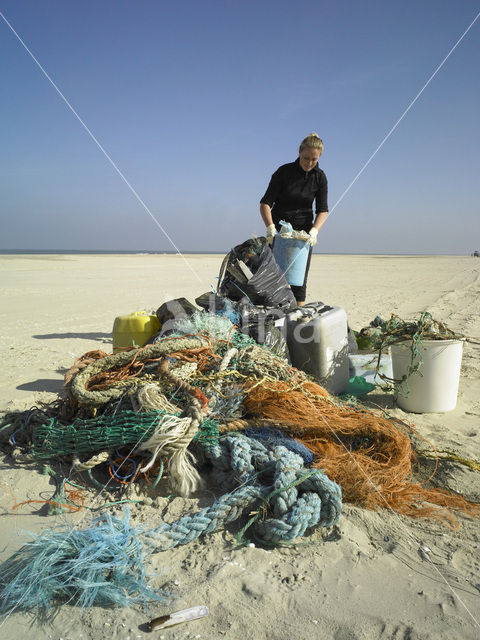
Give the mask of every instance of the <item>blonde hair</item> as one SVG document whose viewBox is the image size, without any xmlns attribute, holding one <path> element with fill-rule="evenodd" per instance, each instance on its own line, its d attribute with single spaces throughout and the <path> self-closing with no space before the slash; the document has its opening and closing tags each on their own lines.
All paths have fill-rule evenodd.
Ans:
<svg viewBox="0 0 480 640">
<path fill-rule="evenodd" d="M 320 150 L 320 155 L 323 153 L 324 147 L 323 141 L 320 138 L 316 132 L 311 132 L 308 136 L 304 138 L 300 145 L 299 150 L 299 154 L 306 148 L 314 148 Z"/>
</svg>

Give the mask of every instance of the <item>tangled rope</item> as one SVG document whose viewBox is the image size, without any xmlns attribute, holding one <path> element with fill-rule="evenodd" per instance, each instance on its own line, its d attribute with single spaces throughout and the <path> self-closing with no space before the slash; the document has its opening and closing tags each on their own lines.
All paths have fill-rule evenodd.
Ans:
<svg viewBox="0 0 480 640">
<path fill-rule="evenodd" d="M 192 516 L 186 516 L 172 524 L 163 524 L 148 533 L 159 551 L 190 542 L 201 536 L 223 528 L 225 524 L 234 520 L 256 503 L 273 516 L 257 520 L 254 525 L 254 535 L 257 540 L 270 545 L 293 540 L 305 534 L 308 529 L 318 527 L 331 527 L 337 522 L 342 510 L 342 495 L 340 487 L 318 469 L 304 469 L 302 458 L 281 446 L 270 450 L 263 444 L 238 433 L 222 436 L 216 445 L 207 448 L 206 453 L 214 468 L 212 478 L 224 490 L 237 488 L 231 493 L 225 494 L 212 505 Z"/>
<path fill-rule="evenodd" d="M 185 380 L 178 377 L 170 371 L 170 362 L 168 358 L 164 358 L 159 362 L 158 372 L 162 379 L 165 379 L 169 382 L 174 385 L 176 389 L 187 393 L 201 402 L 203 409 L 206 409 L 208 403 L 208 399 L 199 388 L 191 385 Z"/>
<path fill-rule="evenodd" d="M 259 481 L 266 483 L 261 490 L 261 495 L 267 502 L 274 517 L 262 520 L 255 525 L 255 535 L 261 541 L 276 544 L 302 536 L 310 527 L 329 527 L 334 525 L 340 517 L 342 505 L 342 495 L 340 486 L 333 482 L 319 469 L 305 469 L 302 457 L 280 445 L 270 449 L 263 443 L 247 437 L 239 433 L 232 433 L 221 437 L 216 445 L 211 445 L 207 450 L 207 454 L 214 467 L 213 478 L 218 485 L 225 489 L 231 488 L 238 483 L 243 484 L 254 481 L 253 487 Z"/>
<path fill-rule="evenodd" d="M 449 509 L 459 509 L 471 515 L 478 515 L 480 507 L 451 492 L 427 488 L 413 481 L 412 461 L 416 459 L 409 434 L 400 422 L 358 405 L 351 406 L 331 396 L 304 373 L 293 368 L 266 348 L 251 343 L 251 339 L 234 330 L 232 323 L 207 313 L 198 319 L 203 333 L 196 336 L 169 336 L 154 345 L 106 357 L 98 353 L 88 353 L 76 367 L 76 374 L 69 384 L 78 404 L 77 418 L 69 425 L 38 412 L 23 418 L 17 417 L 12 425 L 11 444 L 18 448 L 24 447 L 38 459 L 76 455 L 82 465 L 87 463 L 84 458 L 128 444 L 139 446 L 149 440 L 150 463 L 139 463 L 139 468 L 147 468 L 168 450 L 170 457 L 179 457 L 178 474 L 173 464 L 173 484 L 183 496 L 200 485 L 186 446 L 192 441 L 215 440 L 221 430 L 242 430 L 249 425 L 238 420 L 254 420 L 256 425 L 275 426 L 301 441 L 315 455 L 316 463 L 334 480 L 341 484 L 345 501 L 372 509 L 388 507 L 411 517 L 436 517 L 455 527 L 456 521 Z M 133 363 L 140 363 L 143 367 L 136 389 L 122 387 L 132 379 L 111 383 L 108 389 L 90 390 L 88 382 L 101 372 L 121 373 Z M 180 380 L 177 365 L 186 362 L 197 366 L 188 381 Z M 198 329 L 195 324 L 187 323 L 187 331 Z M 189 476 L 183 485 L 180 477 L 183 473 Z M 176 438 L 179 442 L 176 454 L 173 443 Z M 425 316 L 422 326 L 426 327 L 429 319 Z M 156 383 L 144 385 L 153 378 Z"/>
<path fill-rule="evenodd" d="M 27 415 L 8 417 L 9 440 L 15 448 L 28 447 L 35 459 L 73 458 L 73 470 L 89 469 L 126 444 L 133 452 L 143 454 L 144 460 L 116 453 L 108 469 L 124 485 L 135 479 L 137 471 L 147 472 L 160 459 L 157 485 L 167 456 L 173 491 L 186 496 L 200 486 L 201 479 L 188 448 L 193 442 L 200 459 L 212 465 L 211 477 L 224 493 L 216 502 L 196 513 L 145 531 L 134 531 L 112 519 L 83 530 L 66 530 L 70 543 L 61 545 L 65 532 L 46 533 L 38 538 L 35 546 L 25 546 L 7 565 L 7 581 L 0 587 L 0 600 L 4 607 L 16 608 L 15 601 L 27 589 L 33 592 L 24 600 L 29 608 L 46 607 L 54 600 L 76 599 L 84 605 L 127 601 L 117 593 L 121 587 L 131 594 L 135 589 L 130 550 L 138 561 L 140 547 L 151 553 L 182 545 L 221 528 L 248 512 L 251 517 L 247 524 L 256 539 L 269 546 L 292 541 L 317 527 L 330 527 L 338 521 L 342 507 L 342 492 L 346 501 L 372 509 L 387 506 L 411 517 L 432 516 L 454 526 L 456 522 L 449 509 L 457 509 L 478 516 L 480 508 L 458 495 L 437 489 L 428 489 L 412 481 L 413 445 L 399 422 L 359 406 L 347 406 L 265 348 L 250 344 L 245 336 L 222 322 L 223 340 L 219 325 L 215 340 L 206 330 L 209 318 L 202 318 L 205 335 L 168 337 L 154 345 L 106 357 L 94 351 L 77 361 L 67 384 L 76 418 L 67 425 L 53 411 L 29 411 Z M 262 441 L 242 430 L 254 426 L 280 427 L 284 435 L 294 436 L 315 455 L 314 468 L 305 468 L 302 458 L 270 434 Z M 189 381 L 182 380 L 176 364 L 187 362 Z M 146 594 L 143 582 L 135 593 Z M 130 466 L 126 472 L 120 468 L 126 460 Z M 53 560 L 59 546 L 60 562 Z"/>
<path fill-rule="evenodd" d="M 80 471 L 92 469 L 101 464 L 108 461 L 110 457 L 110 452 L 105 451 L 93 456 L 86 461 L 82 461 L 76 456 L 73 457 L 72 464 L 72 470 Z"/>
<path fill-rule="evenodd" d="M 219 366 L 219 371 L 223 371 L 226 370 L 229 365 L 231 361 L 234 357 L 238 356 L 238 352 L 239 353 L 237 348 L 233 347 L 228 350 Z"/>
<path fill-rule="evenodd" d="M 167 338 L 163 341 L 137 350 L 122 352 L 108 357 L 95 360 L 79 371 L 70 383 L 70 393 L 75 401 L 80 405 L 95 406 L 100 406 L 112 400 L 118 399 L 124 394 L 125 390 L 111 385 L 107 389 L 99 390 L 91 390 L 87 388 L 89 380 L 100 373 L 110 372 L 114 369 L 130 366 L 133 361 L 140 363 L 150 360 L 156 360 L 166 355 L 176 353 L 183 350 L 197 349 L 208 345 L 208 341 L 200 337 L 172 339 Z"/>
<path fill-rule="evenodd" d="M 168 456 L 169 484 L 172 491 L 182 496 L 187 496 L 199 489 L 204 484 L 194 465 L 194 457 L 187 449 L 198 431 L 200 425 L 203 421 L 203 416 L 197 402 L 192 404 L 187 411 L 188 415 L 182 418 L 177 416 L 165 415 L 159 422 L 154 432 L 147 441 L 140 444 L 138 452 L 147 451 L 152 452 L 151 460 L 139 471 L 146 472 L 153 466 L 158 456 Z"/>
<path fill-rule="evenodd" d="M 292 541 L 315 528 L 333 526 L 339 519 L 342 507 L 341 488 L 317 469 L 304 469 L 302 458 L 280 446 L 270 449 L 261 443 L 236 433 L 223 436 L 217 444 L 207 447 L 206 454 L 214 468 L 214 476 L 221 486 L 235 488 L 231 493 L 225 494 L 212 505 L 191 516 L 186 516 L 171 524 L 166 523 L 149 530 L 139 530 L 128 526 L 128 515 L 124 524 L 108 516 L 94 520 L 87 529 L 46 530 L 32 542 L 25 545 L 1 567 L 0 610 L 5 612 L 18 608 L 18 601 L 23 609 L 48 609 L 55 601 L 74 601 L 83 606 L 98 604 L 116 604 L 127 605 L 153 595 L 146 583 L 146 574 L 143 564 L 146 555 L 186 544 L 204 535 L 217 531 L 253 508 L 258 507 L 258 515 L 252 523 L 254 538 L 270 546 Z"/>
<path fill-rule="evenodd" d="M 78 374 L 79 371 L 87 366 L 96 360 L 101 358 L 108 357 L 107 353 L 101 350 L 94 350 L 88 352 L 84 354 L 79 358 L 77 358 L 72 366 L 66 373 L 64 377 L 64 386 L 67 387 L 74 376 Z"/>
<path fill-rule="evenodd" d="M 142 411 L 147 412 L 154 410 L 161 410 L 173 414 L 181 413 L 181 411 L 178 407 L 169 401 L 158 385 L 152 383 L 150 384 L 142 385 L 137 391 L 136 395 L 131 398 L 134 409 L 138 412 Z"/>
<path fill-rule="evenodd" d="M 309 382 L 301 389 L 292 390 L 285 382 L 275 382 L 267 388 L 252 384 L 247 390 L 244 403 L 250 413 L 260 419 L 269 418 L 313 451 L 316 456 L 316 463 L 329 477 L 341 485 L 345 501 L 371 509 L 390 507 L 396 511 L 410 517 L 433 517 L 454 528 L 459 524 L 449 509 L 458 509 L 470 515 L 480 515 L 480 505 L 468 502 L 460 495 L 439 489 L 429 489 L 413 481 L 412 461 L 414 453 L 410 439 L 400 428 L 400 422 L 369 410 L 334 404 L 317 392 L 318 385 Z"/>
<path fill-rule="evenodd" d="M 131 526 L 128 511 L 122 521 L 107 514 L 95 518 L 86 529 L 70 529 L 66 526 L 59 529 L 48 529 L 23 546 L 1 566 L 0 579 L 0 612 L 10 613 L 16 610 L 39 611 L 45 617 L 53 617 L 52 605 L 67 602 L 74 602 L 81 607 L 100 606 L 129 606 L 139 603 L 146 604 L 147 600 L 164 600 L 162 596 L 147 586 L 147 576 L 144 563 L 146 554 L 140 530 Z"/>
<path fill-rule="evenodd" d="M 385 321 L 378 317 L 368 326 L 362 329 L 358 334 L 359 340 L 367 343 L 364 345 L 378 350 L 376 373 L 382 380 L 391 383 L 400 388 L 407 379 L 421 368 L 423 361 L 421 345 L 423 340 L 465 340 L 465 336 L 449 329 L 445 324 L 434 319 L 427 310 L 420 314 L 418 321 L 406 321 L 393 313 L 389 320 Z M 382 353 L 386 352 L 390 346 L 398 343 L 405 343 L 409 345 L 411 354 L 410 361 L 406 374 L 400 380 L 387 376 L 380 368 Z"/>
</svg>

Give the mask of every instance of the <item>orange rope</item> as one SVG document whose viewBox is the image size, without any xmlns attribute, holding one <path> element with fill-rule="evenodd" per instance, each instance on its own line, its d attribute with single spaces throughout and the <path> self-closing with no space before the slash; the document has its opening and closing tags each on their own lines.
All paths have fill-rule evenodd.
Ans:
<svg viewBox="0 0 480 640">
<path fill-rule="evenodd" d="M 419 483 L 413 482 L 412 461 L 414 454 L 409 437 L 399 429 L 400 421 L 350 406 L 339 406 L 318 394 L 318 385 L 305 384 L 302 390 L 294 389 L 286 382 L 270 382 L 268 388 L 246 384 L 245 406 L 251 415 L 276 420 L 278 428 L 282 428 L 305 444 L 316 456 L 315 466 L 319 467 L 342 487 L 343 500 L 370 509 L 389 507 L 398 512 L 411 517 L 433 517 L 444 521 L 448 526 L 455 527 L 459 524 L 448 509 L 459 509 L 470 515 L 480 515 L 480 505 L 465 500 L 462 496 L 439 489 L 427 489 Z"/>
<path fill-rule="evenodd" d="M 73 512 L 80 511 L 84 508 L 85 499 L 80 491 L 66 488 L 64 484 L 64 488 L 66 495 L 66 499 L 74 504 L 70 504 L 61 502 L 54 500 L 36 500 L 32 499 L 18 503 L 17 502 L 12 506 L 12 510 L 16 510 L 20 507 L 24 505 L 36 503 L 39 504 L 51 504 L 60 507 L 66 508 Z M 77 504 L 79 501 L 80 505 Z"/>
</svg>

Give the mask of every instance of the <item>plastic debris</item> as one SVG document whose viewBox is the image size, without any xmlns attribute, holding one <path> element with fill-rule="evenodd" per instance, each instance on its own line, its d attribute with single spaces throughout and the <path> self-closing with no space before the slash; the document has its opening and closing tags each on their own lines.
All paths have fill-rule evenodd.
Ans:
<svg viewBox="0 0 480 640">
<path fill-rule="evenodd" d="M 182 610 L 166 615 L 155 618 L 150 621 L 150 631 L 172 627 L 180 624 L 198 619 L 209 615 L 209 611 L 208 607 L 204 605 L 196 606 Z"/>
</svg>

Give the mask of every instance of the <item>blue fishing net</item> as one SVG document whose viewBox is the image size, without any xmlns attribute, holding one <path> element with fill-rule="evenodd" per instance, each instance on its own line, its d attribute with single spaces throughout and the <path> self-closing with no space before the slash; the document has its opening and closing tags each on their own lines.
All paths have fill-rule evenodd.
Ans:
<svg viewBox="0 0 480 640">
<path fill-rule="evenodd" d="M 152 590 L 148 585 L 150 579 L 143 564 L 148 551 L 141 539 L 141 530 L 130 525 L 129 513 L 126 509 L 123 521 L 108 514 L 103 514 L 97 518 L 85 529 L 70 529 L 66 527 L 47 530 L 26 544 L 0 567 L 0 613 L 6 614 L 16 610 L 37 611 L 42 609 L 46 616 L 53 615 L 53 606 L 68 602 L 84 607 L 95 605 L 124 607 L 140 603 L 146 604 L 148 600 L 165 601 L 165 595 Z"/>
</svg>

